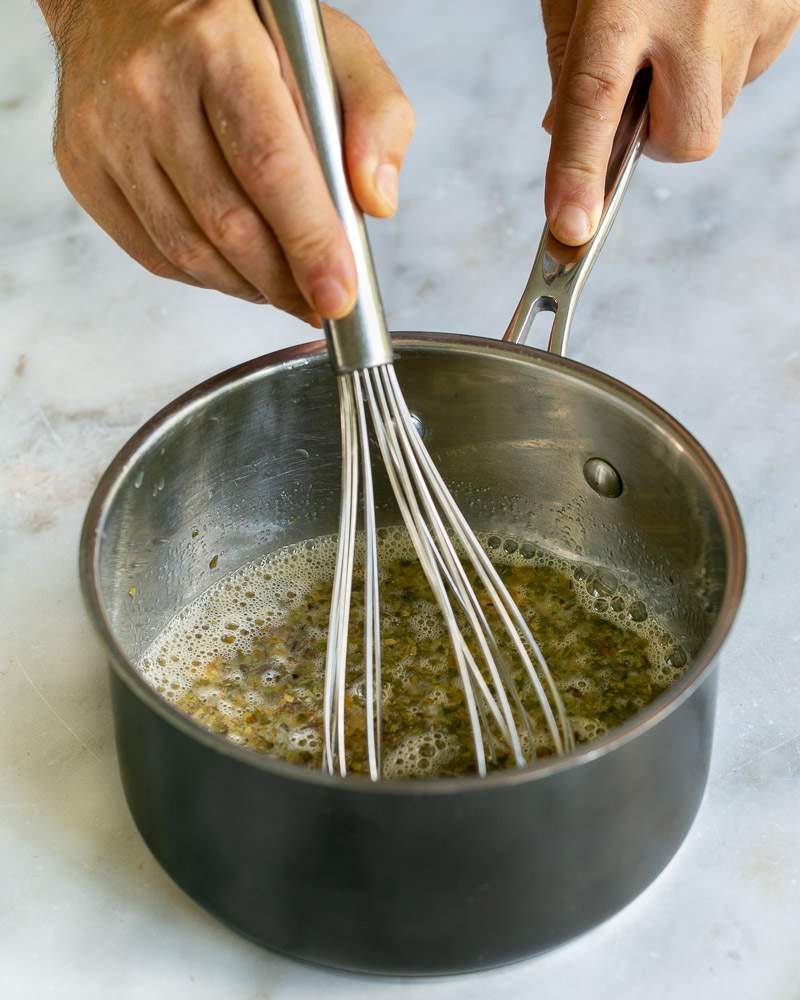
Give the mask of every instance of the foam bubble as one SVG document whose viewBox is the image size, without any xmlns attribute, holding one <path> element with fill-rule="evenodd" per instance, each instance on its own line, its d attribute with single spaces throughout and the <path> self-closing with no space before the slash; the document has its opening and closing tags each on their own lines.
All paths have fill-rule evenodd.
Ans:
<svg viewBox="0 0 800 1000">
<path fill-rule="evenodd" d="M 176 703 L 191 689 L 203 704 L 214 705 L 232 722 L 243 719 L 267 699 L 281 697 L 286 690 L 297 703 L 313 709 L 315 696 L 309 689 L 292 685 L 285 668 L 292 660 L 279 635 L 270 633 L 293 611 L 303 608 L 314 592 L 330 586 L 336 561 L 337 536 L 327 536 L 287 546 L 226 576 L 179 613 L 140 659 L 139 670 L 157 691 Z M 587 612 L 641 635 L 646 644 L 652 683 L 669 686 L 685 672 L 688 658 L 665 628 L 649 613 L 640 596 L 627 590 L 614 574 L 602 569 L 571 563 L 527 541 L 486 534 L 478 536 L 498 565 L 549 567 L 571 575 L 576 599 Z M 393 630 L 409 646 L 394 671 L 395 684 L 408 680 L 412 671 L 446 670 L 446 658 L 440 658 L 436 667 L 418 660 L 415 644 L 437 640 L 449 644 L 443 619 L 434 604 L 411 599 L 403 614 L 394 613 Z M 433 774 L 457 754 L 457 738 L 445 732 L 432 728 L 408 734 L 383 760 L 386 777 Z M 267 644 L 268 656 L 258 690 L 248 690 L 239 706 L 225 698 L 223 680 L 242 678 L 236 662 Z M 400 526 L 379 529 L 379 558 L 382 568 L 416 557 L 407 532 Z M 275 750 L 303 750 L 312 755 L 320 753 L 320 732 L 307 725 L 275 736 Z M 312 667 L 319 677 L 324 671 L 325 627 L 309 627 L 305 633 L 312 648 Z M 414 727 L 432 726 L 434 708 L 448 701 L 447 687 L 435 688 L 426 707 L 421 705 L 414 716 Z M 611 680 L 611 672 L 600 669 L 591 677 L 577 674 L 563 685 L 585 693 Z M 597 719 L 574 717 L 572 721 L 579 740 L 595 739 L 606 731 Z M 536 731 L 531 750 L 550 753 L 548 732 Z M 381 685 L 384 709 L 393 703 L 392 684 Z M 350 695 L 363 699 L 363 678 L 348 685 Z M 577 637 L 566 633 L 557 644 L 567 650 Z M 357 538 L 356 565 L 363 557 L 363 537 Z M 363 618 L 363 609 L 356 610 L 353 627 Z M 527 596 L 526 587 L 519 587 L 519 599 Z M 203 684 L 196 678 L 205 671 Z"/>
<path fill-rule="evenodd" d="M 457 742 L 453 735 L 440 730 L 428 730 L 422 733 L 413 733 L 402 740 L 385 758 L 383 762 L 384 777 L 391 778 L 422 776 L 434 774 L 451 761 L 457 750 Z"/>
</svg>

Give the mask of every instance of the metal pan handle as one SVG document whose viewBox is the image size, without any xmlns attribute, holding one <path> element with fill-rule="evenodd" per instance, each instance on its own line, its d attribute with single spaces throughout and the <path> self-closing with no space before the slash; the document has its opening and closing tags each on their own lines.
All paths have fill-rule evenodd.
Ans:
<svg viewBox="0 0 800 1000">
<path fill-rule="evenodd" d="M 648 124 L 648 99 L 651 71 L 646 69 L 639 72 L 632 85 L 613 144 L 606 179 L 606 193 L 602 215 L 596 233 L 590 241 L 579 247 L 567 246 L 556 240 L 545 226 L 529 279 L 502 340 L 522 344 L 528 335 L 534 318 L 541 311 L 555 313 L 548 345 L 548 351 L 564 356 L 576 303 L 584 284 L 609 232 L 646 140 Z"/>
</svg>

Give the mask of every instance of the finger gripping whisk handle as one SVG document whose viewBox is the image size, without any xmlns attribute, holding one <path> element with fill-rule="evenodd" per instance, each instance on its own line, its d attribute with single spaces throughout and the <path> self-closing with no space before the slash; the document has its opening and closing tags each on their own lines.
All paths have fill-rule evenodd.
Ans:
<svg viewBox="0 0 800 1000">
<path fill-rule="evenodd" d="M 356 305 L 348 316 L 340 320 L 325 322 L 325 331 L 332 363 L 336 373 L 341 373 L 391 363 L 393 356 L 363 217 L 353 200 L 344 163 L 340 104 L 331 66 L 318 0 L 255 0 L 256 7 L 276 47 L 284 77 L 301 112 L 306 129 L 314 144 L 329 191 L 350 243 L 356 266 L 358 293 Z"/>
<path fill-rule="evenodd" d="M 546 223 L 528 282 L 503 339 L 515 343 L 524 343 L 536 314 L 543 311 L 553 312 L 554 316 L 548 348 L 551 352 L 562 355 L 566 352 L 567 342 L 576 303 L 588 275 L 601 250 L 622 201 L 647 137 L 648 125 L 648 98 L 652 72 L 648 68 L 640 71 L 634 80 L 615 137 L 607 170 L 605 199 L 600 221 L 594 236 L 583 246 L 576 247 L 563 245 L 551 233 Z"/>
</svg>

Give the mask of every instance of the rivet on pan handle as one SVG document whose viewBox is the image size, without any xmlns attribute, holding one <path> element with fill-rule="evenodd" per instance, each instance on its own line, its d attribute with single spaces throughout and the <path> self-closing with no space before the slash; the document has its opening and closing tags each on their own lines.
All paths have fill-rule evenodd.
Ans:
<svg viewBox="0 0 800 1000">
<path fill-rule="evenodd" d="M 603 210 L 597 231 L 590 241 L 579 247 L 567 246 L 556 240 L 545 226 L 528 282 L 503 339 L 515 343 L 524 343 L 534 318 L 541 311 L 551 311 L 554 315 L 548 346 L 550 352 L 564 356 L 576 303 L 584 284 L 609 232 L 633 173 L 647 136 L 648 120 L 648 97 L 652 71 L 645 69 L 637 75 L 630 91 L 613 144 L 606 180 L 606 194 Z"/>
</svg>

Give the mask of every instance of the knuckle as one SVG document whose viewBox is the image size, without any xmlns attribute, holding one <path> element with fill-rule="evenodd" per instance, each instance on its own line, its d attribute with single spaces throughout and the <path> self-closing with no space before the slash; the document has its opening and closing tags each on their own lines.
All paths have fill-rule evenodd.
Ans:
<svg viewBox="0 0 800 1000">
<path fill-rule="evenodd" d="M 170 7 L 164 14 L 162 23 L 165 27 L 175 30 L 186 28 L 193 28 L 197 22 L 205 19 L 218 5 L 216 0 L 172 0 Z"/>
<path fill-rule="evenodd" d="M 617 69 L 609 65 L 601 65 L 575 71 L 566 79 L 564 97 L 567 102 L 576 108 L 593 115 L 604 115 L 619 105 L 626 95 L 627 82 L 625 76 Z"/>
<path fill-rule="evenodd" d="M 233 65 L 242 48 L 242 40 L 239 19 L 232 16 L 230 0 L 172 0 L 161 20 L 161 36 L 168 48 L 172 57 L 179 63 L 183 74 L 194 74 L 201 79 L 208 76 L 224 79 L 231 77 Z"/>
<path fill-rule="evenodd" d="M 253 210 L 244 205 L 237 205 L 226 209 L 210 218 L 207 230 L 212 241 L 218 245 L 236 247 L 247 246 L 253 243 L 261 229 L 261 222 Z"/>
<path fill-rule="evenodd" d="M 206 240 L 194 233 L 181 232 L 170 237 L 165 241 L 164 246 L 166 256 L 177 268 L 191 274 L 195 272 L 201 273 L 207 270 L 212 256 L 210 247 Z"/>
<path fill-rule="evenodd" d="M 277 195 L 291 185 L 298 175 L 299 164 L 296 153 L 288 149 L 273 138 L 252 140 L 243 156 L 242 168 L 245 172 L 247 179 L 263 188 L 270 195 Z"/>
<path fill-rule="evenodd" d="M 596 181 L 602 172 L 602 168 L 599 164 L 590 160 L 581 160 L 573 158 L 556 160 L 554 167 L 563 180 L 574 183 L 578 187 Z"/>
<path fill-rule="evenodd" d="M 204 11 L 202 16 L 197 16 L 197 12 L 193 10 L 182 13 L 181 20 L 176 20 L 176 28 L 182 34 L 188 35 L 193 50 L 201 57 L 214 56 L 221 51 L 229 51 L 230 49 L 226 42 L 227 25 L 226 21 L 219 18 L 209 11 Z"/>
<path fill-rule="evenodd" d="M 155 103 L 159 95 L 160 88 L 158 67 L 154 60 L 147 53 L 139 52 L 130 56 L 125 64 L 119 70 L 115 80 L 117 93 L 129 99 L 146 108 L 151 108 Z"/>
<path fill-rule="evenodd" d="M 200 24 L 213 24 L 220 28 L 225 19 L 227 5 L 226 0 L 172 0 L 170 7 L 163 15 L 162 24 L 165 29 L 170 30 L 175 34 L 194 33 Z"/>
<path fill-rule="evenodd" d="M 165 278 L 174 276 L 174 266 L 161 254 L 146 252 L 134 255 L 139 264 L 154 276 Z"/>
<path fill-rule="evenodd" d="M 336 244 L 335 238 L 323 229 L 307 227 L 290 236 L 285 239 L 285 248 L 289 257 L 294 260 L 302 262 L 308 266 L 319 266 L 326 261 L 332 259 L 334 255 Z"/>
</svg>

